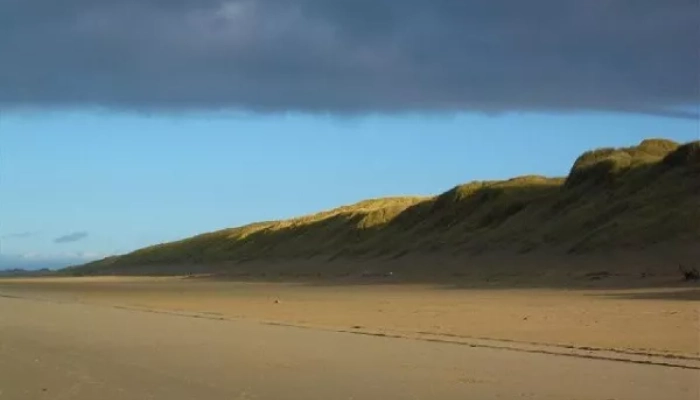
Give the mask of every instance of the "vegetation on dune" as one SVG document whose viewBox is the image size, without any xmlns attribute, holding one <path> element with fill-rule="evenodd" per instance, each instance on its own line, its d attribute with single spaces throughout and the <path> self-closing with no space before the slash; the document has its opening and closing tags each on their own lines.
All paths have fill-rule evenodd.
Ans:
<svg viewBox="0 0 700 400">
<path fill-rule="evenodd" d="M 639 167 L 652 165 L 660 161 L 667 155 L 677 150 L 679 145 L 672 141 L 661 139 L 649 139 L 643 141 L 637 146 L 625 148 L 604 148 L 586 152 L 577 159 L 567 179 L 567 185 L 574 186 L 583 182 L 591 182 L 600 183 L 600 181 L 619 178 L 634 167 Z"/>
<path fill-rule="evenodd" d="M 183 240 L 145 248 L 123 256 L 113 257 L 68 270 L 78 273 L 98 273 L 108 271 L 125 271 L 129 268 L 148 265 L 163 266 L 241 262 L 250 260 L 361 257 L 397 257 L 408 253 L 463 252 L 476 253 L 494 249 L 527 252 L 543 247 L 564 249 L 572 253 L 624 247 L 640 248 L 666 241 L 700 239 L 700 141 L 681 145 L 664 139 L 651 139 L 633 147 L 589 151 L 578 157 L 567 178 L 525 176 L 503 181 L 480 181 L 458 186 L 435 197 L 401 197 L 374 199 L 295 219 L 259 223 L 208 233 Z"/>
</svg>

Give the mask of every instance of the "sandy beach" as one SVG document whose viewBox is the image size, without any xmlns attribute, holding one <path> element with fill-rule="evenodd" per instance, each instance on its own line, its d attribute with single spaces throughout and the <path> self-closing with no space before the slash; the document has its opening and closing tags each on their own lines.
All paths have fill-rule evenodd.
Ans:
<svg viewBox="0 0 700 400">
<path fill-rule="evenodd" d="M 104 399 L 187 399 L 191 398 L 226 399 L 351 399 L 451 399 L 466 398 L 695 399 L 700 393 L 700 367 L 697 288 L 613 290 L 495 289 L 459 289 L 428 285 L 343 285 L 299 283 L 234 282 L 217 280 L 170 278 L 46 278 L 0 281 L 0 399 L 91 399 L 98 393 Z"/>
</svg>

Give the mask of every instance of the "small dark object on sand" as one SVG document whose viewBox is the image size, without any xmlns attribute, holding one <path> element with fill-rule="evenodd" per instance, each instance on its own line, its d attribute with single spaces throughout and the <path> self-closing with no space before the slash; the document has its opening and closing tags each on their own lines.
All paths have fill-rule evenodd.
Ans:
<svg viewBox="0 0 700 400">
<path fill-rule="evenodd" d="M 700 280 L 700 272 L 695 268 L 691 267 L 687 268 L 685 267 L 681 264 L 679 264 L 679 269 L 683 275 L 685 281 L 696 281 Z"/>
</svg>

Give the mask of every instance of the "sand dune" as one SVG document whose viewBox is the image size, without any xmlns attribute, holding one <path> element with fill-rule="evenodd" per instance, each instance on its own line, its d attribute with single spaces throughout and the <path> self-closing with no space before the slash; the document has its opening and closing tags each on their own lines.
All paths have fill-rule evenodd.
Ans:
<svg viewBox="0 0 700 400">
<path fill-rule="evenodd" d="M 680 253 L 694 253 L 700 233 L 700 140 L 683 144 L 661 139 L 651 139 L 627 148 L 592 150 L 577 157 L 567 178 L 523 176 L 501 181 L 477 181 L 457 186 L 437 196 L 371 199 L 306 216 L 286 220 L 262 222 L 202 234 L 178 241 L 160 244 L 62 271 L 66 275 L 177 275 L 193 268 L 209 272 L 286 273 L 317 273 L 328 274 L 353 272 L 329 261 L 357 261 L 346 266 L 358 266 L 367 261 L 381 265 L 388 259 L 400 259 L 410 262 L 417 257 L 457 259 L 447 271 L 424 264 L 412 265 L 428 276 L 441 272 L 469 273 L 475 270 L 487 271 L 473 256 L 504 252 L 541 256 L 560 255 L 559 264 L 567 264 L 573 254 L 607 256 L 612 252 L 627 251 L 664 257 L 664 266 L 653 273 L 662 272 L 670 266 L 676 272 L 677 262 L 694 262 L 698 258 L 686 257 Z M 621 269 L 633 269 L 636 275 L 651 272 L 632 263 Z M 538 265 L 532 265 L 525 276 L 542 273 Z M 615 274 L 623 264 L 607 263 Z M 664 254 L 667 246 L 683 249 Z M 259 262 L 253 268 L 249 261 Z"/>
</svg>

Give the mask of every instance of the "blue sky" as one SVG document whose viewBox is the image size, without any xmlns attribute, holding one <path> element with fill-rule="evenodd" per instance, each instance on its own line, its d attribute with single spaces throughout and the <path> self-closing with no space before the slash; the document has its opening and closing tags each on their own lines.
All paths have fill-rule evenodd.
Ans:
<svg viewBox="0 0 700 400">
<path fill-rule="evenodd" d="M 698 121 L 627 114 L 507 114 L 491 116 L 481 114 L 340 118 L 298 115 L 229 115 L 219 114 L 148 116 L 142 114 L 83 112 L 4 113 L 0 121 L 0 231 L 3 257 L 52 264 L 121 253 L 151 244 L 256 221 L 290 217 L 326 209 L 372 197 L 412 194 L 437 194 L 457 184 L 473 180 L 506 178 L 524 174 L 565 175 L 577 155 L 594 147 L 632 145 L 647 137 L 664 137 L 682 141 L 699 139 Z"/>
</svg>

